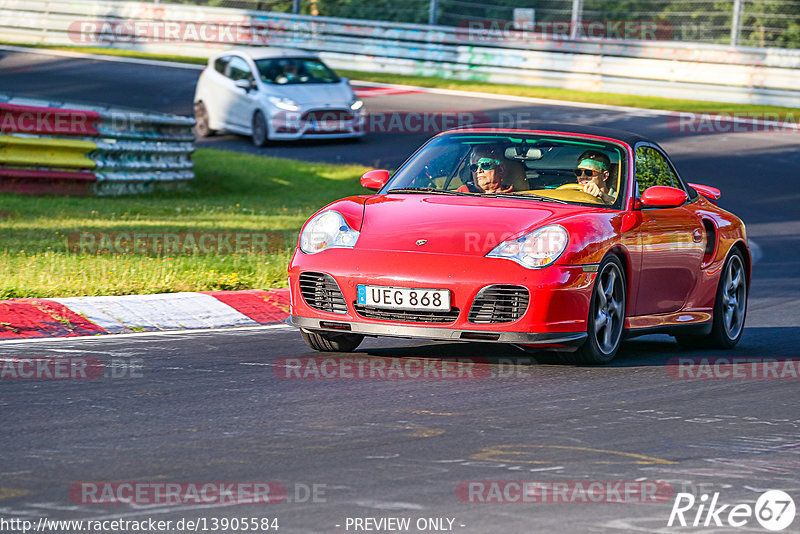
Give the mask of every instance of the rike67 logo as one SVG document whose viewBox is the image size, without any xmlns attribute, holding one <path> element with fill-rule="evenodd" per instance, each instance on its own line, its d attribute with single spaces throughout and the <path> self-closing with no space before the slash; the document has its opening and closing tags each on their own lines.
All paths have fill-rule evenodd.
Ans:
<svg viewBox="0 0 800 534">
<path fill-rule="evenodd" d="M 667 526 L 693 527 L 726 526 L 740 528 L 750 525 L 753 518 L 764 528 L 770 531 L 782 531 L 791 525 L 795 517 L 795 504 L 791 496 L 781 490 L 770 490 L 761 494 L 754 505 L 742 503 L 736 504 L 719 504 L 719 492 L 714 493 L 709 500 L 709 494 L 703 494 L 697 499 L 692 493 L 677 493 Z"/>
</svg>

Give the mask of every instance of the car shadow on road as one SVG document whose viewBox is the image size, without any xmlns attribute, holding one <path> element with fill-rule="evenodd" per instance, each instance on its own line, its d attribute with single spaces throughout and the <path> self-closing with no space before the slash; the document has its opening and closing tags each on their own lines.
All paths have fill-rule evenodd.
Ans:
<svg viewBox="0 0 800 534">
<path fill-rule="evenodd" d="M 737 346 L 729 350 L 722 349 L 688 348 L 678 345 L 672 337 L 664 335 L 645 336 L 628 340 L 624 342 L 614 361 L 608 365 L 621 367 L 640 366 L 660 366 L 676 364 L 677 358 L 709 359 L 713 358 L 740 359 L 767 358 L 800 359 L 800 352 L 797 348 L 800 344 L 800 327 L 790 326 L 780 327 L 746 327 L 743 336 Z"/>
<path fill-rule="evenodd" d="M 624 341 L 615 359 L 603 367 L 646 367 L 678 365 L 678 358 L 699 360 L 717 358 L 734 359 L 773 358 L 800 360 L 800 327 L 751 327 L 746 329 L 739 345 L 730 350 L 682 348 L 670 335 L 650 335 Z M 468 359 L 480 363 L 527 366 L 536 365 L 556 365 L 567 366 L 556 353 L 547 351 L 525 352 L 511 345 L 475 343 L 420 342 L 413 345 L 393 346 L 364 346 L 357 352 L 363 355 L 388 358 L 424 358 L 454 360 Z"/>
</svg>

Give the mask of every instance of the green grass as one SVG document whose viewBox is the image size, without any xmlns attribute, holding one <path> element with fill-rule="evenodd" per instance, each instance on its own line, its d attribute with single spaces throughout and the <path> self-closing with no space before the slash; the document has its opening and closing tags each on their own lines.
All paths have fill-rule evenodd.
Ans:
<svg viewBox="0 0 800 534">
<path fill-rule="evenodd" d="M 662 110 L 707 113 L 752 114 L 760 118 L 764 113 L 777 114 L 776 118 L 789 116 L 795 119 L 796 109 L 784 107 L 714 102 L 665 98 L 658 97 L 582 91 L 554 88 L 489 83 L 478 80 L 472 81 L 456 80 L 433 76 L 391 74 L 337 69 L 340 74 L 356 80 L 411 85 L 433 88 L 480 92 L 537 98 Z M 199 64 L 206 64 L 206 59 L 154 54 L 135 51 L 95 47 L 58 47 L 35 45 L 36 48 L 47 48 L 108 55 L 174 61 Z M 4 43 L 20 46 L 15 43 Z"/>
<path fill-rule="evenodd" d="M 188 192 L 166 192 L 153 195 L 110 198 L 43 196 L 0 194 L 0 298 L 33 297 L 57 297 L 83 295 L 112 295 L 229 289 L 285 287 L 288 261 L 302 223 L 318 208 L 341 197 L 364 193 L 357 180 L 366 169 L 359 166 L 301 162 L 200 148 L 194 155 L 196 179 Z M 275 232 L 284 237 L 285 248 L 273 254 L 242 253 L 192 255 L 118 254 L 78 254 L 67 251 L 67 236 L 78 232 L 201 232 Z"/>
</svg>

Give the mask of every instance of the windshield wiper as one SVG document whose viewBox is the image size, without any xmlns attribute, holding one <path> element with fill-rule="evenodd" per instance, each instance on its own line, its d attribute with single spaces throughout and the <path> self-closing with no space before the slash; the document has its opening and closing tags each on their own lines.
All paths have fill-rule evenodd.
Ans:
<svg viewBox="0 0 800 534">
<path fill-rule="evenodd" d="M 570 204 L 572 203 L 561 199 L 557 199 L 550 197 L 520 192 L 509 192 L 507 193 L 483 193 L 481 196 L 500 198 L 531 199 L 564 204 Z"/>
<path fill-rule="evenodd" d="M 515 192 L 501 193 L 484 193 L 462 192 L 424 187 L 407 187 L 405 188 L 400 188 L 387 191 L 387 193 L 428 193 L 465 196 L 474 196 L 496 198 L 530 199 L 563 204 L 573 204 L 567 201 L 539 195 Z"/>
<path fill-rule="evenodd" d="M 456 195 L 460 195 L 467 194 L 460 192 L 427 187 L 406 187 L 404 188 L 393 189 L 386 192 L 389 193 L 432 193 L 441 194 Z"/>
</svg>

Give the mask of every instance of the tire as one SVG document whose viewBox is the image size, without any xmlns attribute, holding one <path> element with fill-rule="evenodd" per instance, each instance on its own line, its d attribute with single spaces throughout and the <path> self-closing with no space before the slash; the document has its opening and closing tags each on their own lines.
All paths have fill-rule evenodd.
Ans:
<svg viewBox="0 0 800 534">
<path fill-rule="evenodd" d="M 258 109 L 253 116 L 252 123 L 252 141 L 254 146 L 261 147 L 265 146 L 269 141 L 269 128 L 265 118 L 262 112 Z"/>
<path fill-rule="evenodd" d="M 710 334 L 704 336 L 688 335 L 675 335 L 676 339 L 680 345 L 689 348 L 731 349 L 738 343 L 742 336 L 746 317 L 747 301 L 747 282 L 745 264 L 742 253 L 737 249 L 733 249 L 727 258 L 721 273 L 714 304 L 712 328 Z"/>
<path fill-rule="evenodd" d="M 335 333 L 323 332 L 314 332 L 301 329 L 301 335 L 306 344 L 311 348 L 318 351 L 327 352 L 351 352 L 357 348 L 363 340 L 364 335 L 358 334 Z"/>
<path fill-rule="evenodd" d="M 204 103 L 201 101 L 194 104 L 194 114 L 196 123 L 194 129 L 195 133 L 198 138 L 202 138 L 211 136 L 215 134 L 217 130 L 212 130 L 209 126 L 208 112 Z"/>
<path fill-rule="evenodd" d="M 562 359 L 569 363 L 574 363 L 596 365 L 609 363 L 614 358 L 621 344 L 624 325 L 627 300 L 627 286 L 622 264 L 618 257 L 612 254 L 607 256 L 600 264 L 593 288 L 587 323 L 587 341 L 575 353 L 562 353 Z"/>
</svg>

